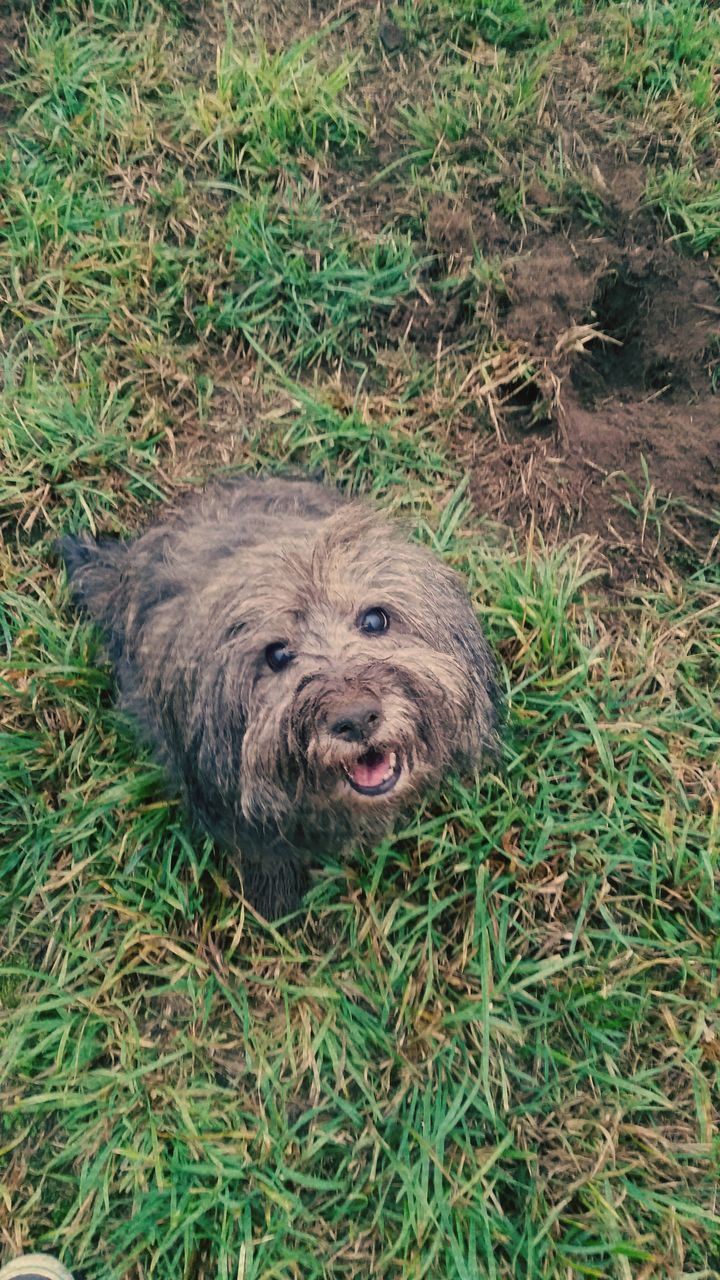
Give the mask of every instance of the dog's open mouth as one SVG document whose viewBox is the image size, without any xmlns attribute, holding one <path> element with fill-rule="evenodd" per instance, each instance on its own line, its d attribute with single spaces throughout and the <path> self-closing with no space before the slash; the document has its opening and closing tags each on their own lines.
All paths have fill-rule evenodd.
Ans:
<svg viewBox="0 0 720 1280">
<path fill-rule="evenodd" d="M 370 748 L 356 759 L 354 763 L 345 766 L 349 784 L 359 794 L 370 796 L 386 794 L 394 788 L 402 771 L 402 764 L 396 752 L 392 751 L 384 752 Z"/>
</svg>

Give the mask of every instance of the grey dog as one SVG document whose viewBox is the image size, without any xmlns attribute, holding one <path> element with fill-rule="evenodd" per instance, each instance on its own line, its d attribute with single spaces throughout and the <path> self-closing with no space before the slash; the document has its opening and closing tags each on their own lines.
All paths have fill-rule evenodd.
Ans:
<svg viewBox="0 0 720 1280">
<path fill-rule="evenodd" d="M 450 769 L 471 769 L 496 743 L 499 700 L 496 667 L 460 579 L 433 554 L 411 542 L 369 506 L 312 480 L 240 477 L 210 486 L 130 543 L 81 535 L 62 539 L 61 548 L 77 603 L 102 627 L 116 675 L 120 703 L 155 749 L 191 814 L 240 868 L 246 897 L 266 919 L 287 914 L 298 905 L 307 886 L 309 866 L 323 853 L 340 853 L 358 842 L 371 843 L 388 834 L 400 816 Z"/>
</svg>

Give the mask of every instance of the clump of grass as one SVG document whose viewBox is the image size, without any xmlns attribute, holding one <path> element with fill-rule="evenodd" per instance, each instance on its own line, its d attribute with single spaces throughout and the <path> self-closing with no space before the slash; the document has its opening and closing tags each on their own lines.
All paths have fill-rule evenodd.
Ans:
<svg viewBox="0 0 720 1280">
<path fill-rule="evenodd" d="M 426 0 L 425 7 L 436 19 L 451 24 L 466 38 L 479 38 L 511 52 L 542 41 L 548 36 L 547 14 L 553 7 L 544 0 L 540 3 L 531 3 L 525 0 L 432 0 Z"/>
<path fill-rule="evenodd" d="M 451 483 L 460 481 L 460 473 L 452 457 L 427 424 L 415 422 L 411 414 L 398 415 L 396 420 L 382 421 L 367 416 L 357 404 L 333 403 L 330 398 L 301 392 L 295 387 L 291 392 L 291 400 L 284 413 L 275 415 L 274 433 L 275 461 L 278 455 L 286 462 L 302 466 L 312 473 L 324 470 L 329 481 L 340 483 L 350 492 L 379 494 L 401 508 Z M 408 489 L 408 479 L 412 477 L 412 488 Z"/>
<path fill-rule="evenodd" d="M 618 91 L 638 94 L 648 101 L 673 94 L 685 88 L 690 90 L 699 108 L 710 103 L 714 60 L 720 37 L 720 23 L 712 9 L 696 0 L 663 0 L 647 6 L 629 5 L 614 6 L 604 56 L 613 59 Z"/>
<path fill-rule="evenodd" d="M 720 188 L 699 174 L 696 169 L 667 167 L 649 178 L 646 196 L 649 204 L 657 208 L 664 218 L 677 241 L 692 252 L 699 253 L 714 249 L 720 242 Z"/>
<path fill-rule="evenodd" d="M 311 157 L 330 149 L 355 150 L 366 131 L 361 116 L 348 96 L 352 64 L 346 61 L 323 68 L 311 54 L 316 42 L 313 38 L 272 54 L 261 44 L 253 54 L 237 48 L 230 40 L 219 53 L 216 88 L 212 91 L 201 89 L 188 105 L 190 135 L 200 155 L 210 150 L 219 171 L 224 174 L 262 176 L 279 173 L 303 153 Z"/>
<path fill-rule="evenodd" d="M 159 432 L 133 430 L 130 421 L 134 406 L 132 394 L 108 387 L 98 370 L 86 367 L 74 387 L 59 379 L 48 382 L 46 369 L 25 361 L 9 371 L 9 382 L 0 393 L 0 465 L 3 469 L 2 507 L 30 530 L 39 518 L 44 525 L 51 509 L 55 518 L 77 525 L 92 518 L 92 512 L 108 511 L 119 503 L 118 491 L 149 498 L 158 492 L 151 476 Z"/>
<path fill-rule="evenodd" d="M 679 164 L 692 167 L 700 156 L 704 170 L 716 151 L 717 126 L 720 119 L 715 81 L 720 44 L 720 20 L 713 8 L 693 0 L 674 0 L 647 6 L 625 5 L 609 6 L 606 16 L 601 15 L 604 25 L 598 55 L 603 93 L 611 102 L 621 99 L 623 109 L 644 119 L 657 135 L 670 134 L 675 140 L 674 153 Z M 707 190 L 713 190 L 713 176 L 709 173 Z"/>
<path fill-rule="evenodd" d="M 224 280 L 212 290 L 212 299 L 195 306 L 196 322 L 202 331 L 211 330 L 220 335 L 234 333 L 251 340 L 271 354 L 285 350 L 292 365 L 309 365 L 321 358 L 348 358 L 371 349 L 380 320 L 399 300 L 413 294 L 420 265 L 408 241 L 388 236 L 364 246 L 353 241 L 337 222 L 327 218 L 317 198 L 308 195 L 299 201 L 256 198 L 237 203 L 229 210 L 224 251 Z"/>
<path fill-rule="evenodd" d="M 506 146 L 510 145 L 516 130 L 532 128 L 532 115 L 538 92 L 543 59 L 529 54 L 513 64 L 505 55 L 500 55 L 497 65 L 480 71 L 466 60 L 451 63 L 439 72 L 434 86 L 431 104 L 423 102 L 402 104 L 399 117 L 426 159 L 431 158 L 439 148 L 455 148 L 465 154 L 475 152 L 480 160 L 484 156 L 491 171 L 496 169 Z"/>
<path fill-rule="evenodd" d="M 26 132 L 33 141 L 35 155 L 41 146 L 45 158 L 56 157 L 75 166 L 89 161 L 97 173 L 98 162 L 121 165 L 152 146 L 153 118 L 140 104 L 145 100 L 162 98 L 170 93 L 171 63 L 167 51 L 167 39 L 153 23 L 125 28 L 122 20 L 106 21 L 101 12 L 91 22 L 64 12 L 61 5 L 47 22 L 31 16 L 27 43 L 19 62 L 18 72 L 7 92 L 18 105 L 28 104 Z"/>
<path fill-rule="evenodd" d="M 140 305 L 143 272 L 142 247 L 127 213 L 84 164 L 69 175 L 64 160 L 15 151 L 9 149 L 1 165 L 5 180 L 0 196 L 5 235 L 0 248 L 0 268 L 8 285 L 0 291 L 0 320 L 13 342 L 11 352 L 30 336 L 39 355 L 56 354 L 69 343 L 94 343 L 101 347 L 114 323 L 123 326 L 129 309 Z"/>
</svg>

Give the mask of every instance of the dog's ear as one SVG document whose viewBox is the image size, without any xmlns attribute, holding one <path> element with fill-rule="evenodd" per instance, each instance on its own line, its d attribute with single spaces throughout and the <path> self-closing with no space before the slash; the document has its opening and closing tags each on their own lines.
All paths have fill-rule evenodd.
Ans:
<svg viewBox="0 0 720 1280">
<path fill-rule="evenodd" d="M 55 554 L 64 563 L 70 582 L 74 578 L 79 569 L 87 565 L 93 557 L 97 545 L 95 539 L 85 532 L 78 535 L 67 535 L 60 538 L 53 544 L 53 550 Z"/>
<path fill-rule="evenodd" d="M 97 540 L 87 533 L 76 535 L 68 535 L 58 540 L 55 545 L 56 552 L 64 562 L 74 600 L 86 612 L 103 627 L 108 628 L 113 614 L 111 603 L 119 585 L 128 548 L 117 540 L 106 538 Z"/>
</svg>

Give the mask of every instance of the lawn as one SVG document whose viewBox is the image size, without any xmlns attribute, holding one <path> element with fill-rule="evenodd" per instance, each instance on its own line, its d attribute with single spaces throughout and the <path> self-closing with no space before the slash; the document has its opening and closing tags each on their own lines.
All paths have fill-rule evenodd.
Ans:
<svg viewBox="0 0 720 1280">
<path fill-rule="evenodd" d="M 65 0 L 0 4 L 0 1260 L 30 1248 L 59 1252 L 82 1280 L 303 1280 L 362 1276 L 454 1280 L 698 1280 L 720 1276 L 718 1081 L 720 1073 L 720 149 L 720 10 L 699 0 L 603 3 L 514 0 L 404 0 L 390 8 L 340 2 Z M 463 572 L 503 667 L 509 713 L 502 758 L 476 779 L 453 779 L 381 848 L 320 866 L 305 908 L 281 932 L 252 916 L 220 855 L 197 839 L 114 706 L 99 636 L 74 616 L 52 544 L 70 529 L 132 533 L 158 504 L 216 473 L 305 466 L 383 506 Z"/>
</svg>

